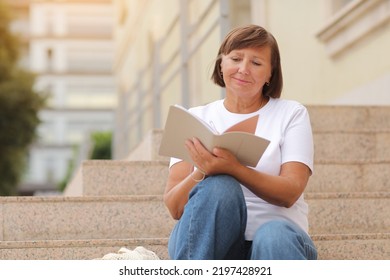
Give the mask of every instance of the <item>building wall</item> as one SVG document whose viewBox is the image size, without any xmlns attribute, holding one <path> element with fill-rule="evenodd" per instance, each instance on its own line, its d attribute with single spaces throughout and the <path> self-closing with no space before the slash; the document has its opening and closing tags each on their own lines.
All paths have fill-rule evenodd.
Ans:
<svg viewBox="0 0 390 280">
<path fill-rule="evenodd" d="M 118 109 L 115 153 L 117 158 L 125 157 L 142 139 L 151 128 L 162 128 L 170 105 L 177 103 L 192 106 L 203 104 L 224 96 L 220 89 L 211 83 L 210 78 L 214 59 L 225 29 L 249 23 L 264 25 L 276 38 L 281 51 L 284 82 L 283 98 L 294 99 L 304 104 L 339 104 L 368 105 L 390 104 L 390 60 L 386 59 L 390 40 L 390 10 L 389 0 L 246 0 L 242 1 L 228 0 L 228 24 L 219 24 L 209 35 L 199 48 L 183 66 L 183 51 L 196 45 L 202 35 L 213 23 L 215 18 L 221 17 L 221 6 L 224 1 L 190 1 L 166 0 L 163 5 L 158 0 L 136 1 L 115 0 L 117 20 L 116 36 L 115 69 L 119 87 L 118 98 L 121 104 Z M 180 3 L 187 3 L 189 8 L 185 15 L 191 31 L 205 8 L 211 10 L 190 38 L 183 40 L 181 14 L 184 15 Z M 153 106 L 155 89 L 164 84 L 158 91 L 161 105 L 157 111 Z M 165 83 L 179 67 L 179 71 L 169 84 Z M 183 100 L 182 92 L 188 92 L 188 101 Z M 183 82 L 182 75 L 188 70 L 188 79 Z M 171 33 L 166 33 L 170 26 L 174 26 Z M 163 63 L 156 67 L 155 60 Z M 154 120 L 160 117 L 160 123 Z M 177 50 L 179 55 L 173 56 Z"/>
<path fill-rule="evenodd" d="M 69 163 L 77 158 L 78 147 L 89 138 L 90 133 L 96 131 L 112 131 L 114 126 L 114 111 L 117 104 L 115 79 L 113 73 L 114 48 L 113 35 L 114 24 L 112 0 L 106 0 L 23 1 L 11 2 L 18 11 L 19 17 L 14 26 L 15 32 L 24 34 L 26 48 L 25 57 L 21 59 L 28 68 L 37 74 L 35 88 L 48 96 L 47 102 L 48 108 L 40 112 L 39 116 L 42 122 L 38 129 L 38 142 L 32 147 L 29 157 L 29 167 L 21 189 L 21 193 L 29 193 L 41 189 L 55 189 L 58 182 L 64 179 Z M 23 11 L 17 4 L 23 3 Z"/>
<path fill-rule="evenodd" d="M 332 1 L 319 1 L 299 0 L 295 1 L 278 0 L 266 2 L 267 17 L 266 26 L 275 35 L 279 42 L 281 51 L 285 81 L 284 97 L 297 99 L 306 104 L 356 104 L 367 105 L 390 104 L 390 60 L 386 59 L 390 42 L 390 14 L 389 1 L 343 1 L 348 3 L 341 10 L 330 12 L 330 5 Z M 328 44 L 319 38 L 318 34 L 344 11 L 344 16 L 339 17 L 339 21 L 347 19 L 351 21 L 337 30 L 335 37 L 339 34 L 340 38 L 344 41 L 362 32 L 359 38 L 347 44 L 337 52 L 329 52 Z M 368 6 L 360 11 L 361 15 L 349 19 L 347 10 L 356 3 Z M 365 34 L 363 31 L 379 14 L 383 14 L 384 21 L 370 29 Z"/>
</svg>

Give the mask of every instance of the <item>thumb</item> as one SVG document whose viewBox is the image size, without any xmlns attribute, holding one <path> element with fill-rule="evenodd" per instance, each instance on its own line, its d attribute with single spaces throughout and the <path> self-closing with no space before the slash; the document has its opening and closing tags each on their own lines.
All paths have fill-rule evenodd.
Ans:
<svg viewBox="0 0 390 280">
<path fill-rule="evenodd" d="M 218 148 L 214 148 L 213 151 L 213 153 L 215 156 L 225 158 L 226 156 L 226 151 L 224 149 Z"/>
</svg>

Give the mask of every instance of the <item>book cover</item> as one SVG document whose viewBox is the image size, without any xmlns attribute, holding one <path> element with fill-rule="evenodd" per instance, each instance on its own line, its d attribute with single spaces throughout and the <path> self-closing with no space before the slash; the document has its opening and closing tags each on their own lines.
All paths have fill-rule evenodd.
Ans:
<svg viewBox="0 0 390 280">
<path fill-rule="evenodd" d="M 229 128 L 224 132 L 220 134 L 209 124 L 198 117 L 192 114 L 186 109 L 180 106 L 170 106 L 159 150 L 159 155 L 179 158 L 188 162 L 192 162 L 184 143 L 187 139 L 198 138 L 207 150 L 212 151 L 213 147 L 218 147 L 226 149 L 233 153 L 241 163 L 248 166 L 255 167 L 259 161 L 262 155 L 268 146 L 270 141 L 255 135 L 255 132 L 259 116 L 257 115 L 236 124 Z"/>
</svg>

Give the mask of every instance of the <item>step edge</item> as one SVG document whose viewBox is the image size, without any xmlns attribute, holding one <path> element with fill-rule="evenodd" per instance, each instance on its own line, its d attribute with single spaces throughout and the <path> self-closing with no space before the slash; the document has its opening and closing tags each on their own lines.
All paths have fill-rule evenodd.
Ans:
<svg viewBox="0 0 390 280">
<path fill-rule="evenodd" d="M 364 233 L 342 234 L 310 234 L 311 237 L 313 241 L 333 241 L 338 240 L 336 241 L 353 240 L 372 240 L 389 239 L 390 241 L 390 232 L 386 232 L 382 233 Z"/>
<path fill-rule="evenodd" d="M 148 243 L 152 245 L 167 245 L 169 238 L 165 237 L 161 237 L 159 238 L 138 238 L 116 239 L 91 239 L 57 240 L 16 241 L 0 241 L 0 249 L 10 249 L 46 247 L 60 248 L 61 247 L 85 247 L 86 244 L 92 246 L 113 246 L 125 243 L 137 245 L 138 244 L 143 244 Z M 390 232 L 386 232 L 382 233 L 365 233 L 343 234 L 310 234 L 313 241 L 329 241 L 360 240 L 385 240 L 390 239 Z"/>
<path fill-rule="evenodd" d="M 16 196 L 0 197 L 0 204 L 23 203 L 34 203 L 49 202 L 56 203 L 54 202 L 62 203 L 73 202 L 71 203 L 105 202 L 123 202 L 146 201 L 163 201 L 163 197 L 162 193 L 157 195 L 119 195 L 97 196 Z"/>
<path fill-rule="evenodd" d="M 135 244 L 133 245 L 149 243 L 149 241 L 151 245 L 167 245 L 168 241 L 168 238 L 160 237 L 162 238 L 139 238 L 117 239 L 92 239 L 54 240 L 36 240 L 14 241 L 0 241 L 0 249 L 9 249 L 32 248 L 46 248 L 44 247 L 59 248 L 64 247 L 71 248 L 86 247 L 86 245 L 91 246 L 116 246 L 124 243 Z"/>
<path fill-rule="evenodd" d="M 376 191 L 372 192 L 305 192 L 304 195 L 305 199 L 309 200 L 322 199 L 389 199 L 390 197 L 390 192 L 381 192 Z"/>
</svg>

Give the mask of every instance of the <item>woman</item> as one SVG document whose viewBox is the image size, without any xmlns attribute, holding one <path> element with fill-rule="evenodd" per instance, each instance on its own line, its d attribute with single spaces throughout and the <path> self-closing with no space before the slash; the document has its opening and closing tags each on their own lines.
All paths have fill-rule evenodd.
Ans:
<svg viewBox="0 0 390 280">
<path fill-rule="evenodd" d="M 187 162 L 172 158 L 164 197 L 164 201 L 173 218 L 178 220 L 169 240 L 168 248 L 171 259 L 317 259 L 317 252 L 308 234 L 307 205 L 304 201 L 303 193 L 313 169 L 313 145 L 310 121 L 306 108 L 297 102 L 280 99 L 283 84 L 278 45 L 273 36 L 263 28 L 255 25 L 250 25 L 232 30 L 226 37 L 220 47 L 211 79 L 218 85 L 226 88 L 226 98 L 208 104 L 190 109 L 190 111 L 213 125 L 220 133 L 235 124 L 252 116 L 260 115 L 255 134 L 271 141 L 255 169 L 244 166 L 227 150 L 215 148 L 210 152 L 204 148 L 198 139 L 188 139 L 185 144 L 195 166 Z"/>
</svg>

